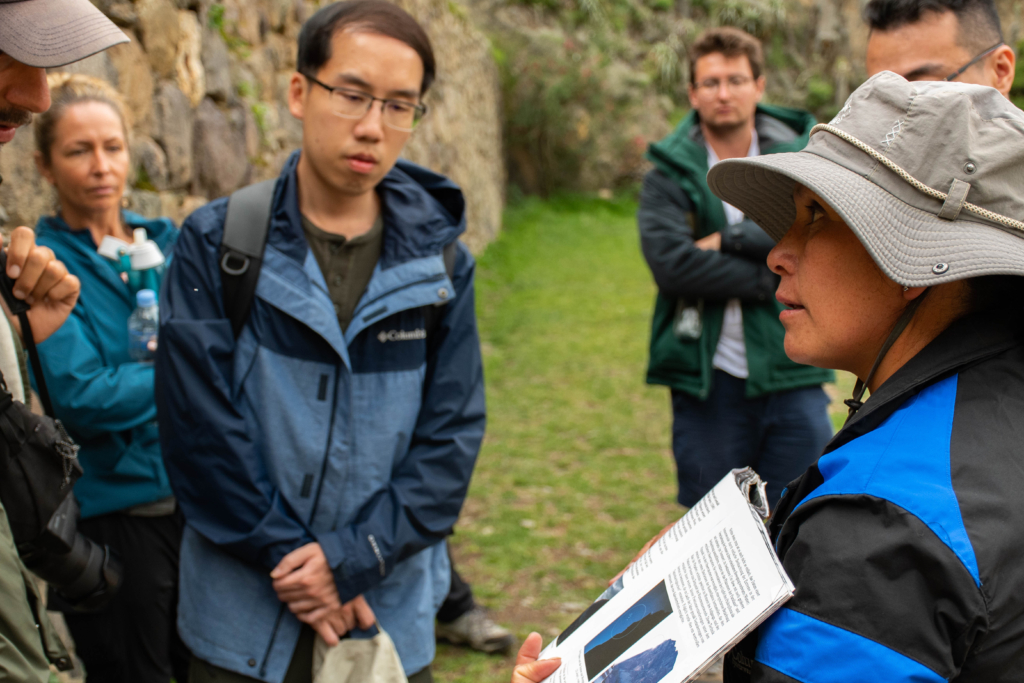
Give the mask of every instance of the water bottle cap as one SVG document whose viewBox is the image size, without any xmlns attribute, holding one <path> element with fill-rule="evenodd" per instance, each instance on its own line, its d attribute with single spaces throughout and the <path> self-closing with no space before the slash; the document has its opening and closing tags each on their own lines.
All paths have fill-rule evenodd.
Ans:
<svg viewBox="0 0 1024 683">
<path fill-rule="evenodd" d="M 150 289 L 143 289 L 137 292 L 137 307 L 148 307 L 156 304 L 156 295 L 154 291 Z"/>
<path fill-rule="evenodd" d="M 165 258 L 161 251 L 156 243 L 150 240 L 133 243 L 129 248 L 129 252 L 131 256 L 131 266 L 133 270 L 139 271 L 157 267 L 165 263 Z"/>
</svg>

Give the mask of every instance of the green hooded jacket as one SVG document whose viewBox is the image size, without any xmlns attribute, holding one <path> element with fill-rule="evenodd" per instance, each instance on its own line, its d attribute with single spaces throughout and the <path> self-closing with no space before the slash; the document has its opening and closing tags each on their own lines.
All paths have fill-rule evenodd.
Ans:
<svg viewBox="0 0 1024 683">
<path fill-rule="evenodd" d="M 712 362 L 721 332 L 726 299 L 705 298 L 702 334 L 698 340 L 679 340 L 672 331 L 677 298 L 659 290 L 653 318 L 647 383 L 665 385 L 703 399 L 709 395 L 713 373 Z M 784 307 L 771 296 L 761 294 L 756 301 L 742 301 L 743 325 L 749 375 L 746 384 L 746 396 L 751 398 L 782 391 L 820 384 L 835 379 L 832 371 L 795 363 L 786 356 L 783 347 L 784 330 L 777 316 Z M 696 112 L 692 111 L 668 137 L 649 146 L 647 157 L 661 174 L 679 185 L 691 205 L 690 215 L 678 217 L 692 223 L 695 240 L 727 227 L 723 204 L 708 188 L 706 177 L 709 169 L 707 151 L 701 135 Z M 761 154 L 799 151 L 807 144 L 810 130 L 817 122 L 809 112 L 759 104 L 756 115 Z M 780 123 L 793 132 L 790 140 L 778 141 L 761 132 L 761 122 L 777 127 Z"/>
</svg>

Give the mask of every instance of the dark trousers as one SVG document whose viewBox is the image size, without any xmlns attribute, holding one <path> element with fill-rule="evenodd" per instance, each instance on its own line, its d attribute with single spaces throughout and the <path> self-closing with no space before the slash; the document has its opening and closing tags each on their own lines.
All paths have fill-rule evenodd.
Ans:
<svg viewBox="0 0 1024 683">
<path fill-rule="evenodd" d="M 752 399 L 745 397 L 745 381 L 715 369 L 710 395 L 704 401 L 679 391 L 672 390 L 673 422 L 673 449 L 676 462 L 679 488 L 678 502 L 685 507 L 693 506 L 732 469 L 750 466 L 765 480 L 770 504 L 774 507 L 786 485 L 805 471 L 819 456 L 832 435 L 832 427 L 827 411 L 828 399 L 823 389 L 817 386 L 775 393 Z"/>
<path fill-rule="evenodd" d="M 79 531 L 97 543 L 109 545 L 119 556 L 124 568 L 123 584 L 111 603 L 100 612 L 91 614 L 65 613 L 65 618 L 90 683 L 167 683 L 174 677 L 178 683 L 187 683 L 190 653 L 177 635 L 178 565 L 183 519 L 180 513 L 159 517 L 138 517 L 115 513 L 80 521 Z"/>
<path fill-rule="evenodd" d="M 459 574 L 456 569 L 449 545 L 448 551 L 451 567 L 451 581 L 449 593 L 439 610 L 436 617 L 438 621 L 445 623 L 451 623 L 467 612 L 473 609 L 475 605 L 471 587 Z"/>
</svg>

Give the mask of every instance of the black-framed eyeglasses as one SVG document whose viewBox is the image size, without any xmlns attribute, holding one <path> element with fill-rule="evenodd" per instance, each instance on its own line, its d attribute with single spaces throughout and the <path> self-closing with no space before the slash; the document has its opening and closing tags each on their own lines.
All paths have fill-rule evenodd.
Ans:
<svg viewBox="0 0 1024 683">
<path fill-rule="evenodd" d="M 377 101 L 382 102 L 382 121 L 384 125 L 402 132 L 411 132 L 427 112 L 427 106 L 397 99 L 375 97 L 363 91 L 350 88 L 330 86 L 307 74 L 303 74 L 307 79 L 328 91 L 330 106 L 334 114 L 342 118 L 360 119 L 366 115 Z"/>
<path fill-rule="evenodd" d="M 979 54 L 962 67 L 955 72 L 951 74 L 944 79 L 946 81 L 952 81 L 968 69 L 991 54 L 1006 43 L 1001 41 Z"/>
</svg>

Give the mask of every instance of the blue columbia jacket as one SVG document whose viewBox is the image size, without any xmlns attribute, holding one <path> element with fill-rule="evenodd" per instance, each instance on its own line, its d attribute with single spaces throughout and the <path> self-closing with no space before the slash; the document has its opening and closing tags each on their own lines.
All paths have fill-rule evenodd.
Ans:
<svg viewBox="0 0 1024 683">
<path fill-rule="evenodd" d="M 725 657 L 725 683 L 1017 683 L 1024 680 L 1024 512 L 1019 500 L 1024 489 L 1024 425 L 1024 315 L 1007 308 L 970 314 L 958 320 L 886 380 L 828 446 L 819 461 L 790 485 L 769 524 L 780 557 L 796 589 L 794 597 Z"/>
<path fill-rule="evenodd" d="M 250 318 L 236 342 L 223 306 L 219 262 L 227 200 L 217 200 L 193 213 L 183 225 L 175 260 L 164 279 L 157 372 L 161 440 L 171 481 L 187 521 L 181 549 L 179 633 L 196 656 L 215 665 L 272 683 L 283 681 L 301 625 L 275 594 L 268 574 L 288 552 L 313 541 L 321 545 L 334 573 L 342 602 L 363 594 L 395 643 L 407 674 L 426 668 L 434 654 L 433 619 L 451 584 L 444 540 L 457 520 L 484 431 L 485 416 L 482 368 L 474 308 L 474 260 L 460 244 L 452 279 L 447 276 L 442 252 L 464 229 L 464 203 L 460 190 L 447 179 L 402 160 L 376 188 L 383 202 L 384 232 L 381 257 L 346 332 L 342 333 L 321 271 L 303 236 L 297 198 L 294 154 L 275 185 L 270 231 Z M 424 308 L 441 305 L 439 320 L 427 339 Z"/>
<path fill-rule="evenodd" d="M 74 486 L 84 519 L 165 498 L 172 494 L 161 456 L 156 417 L 153 363 L 132 362 L 128 349 L 128 319 L 136 305 L 134 297 L 111 261 L 99 255 L 89 230 L 72 231 L 60 217 L 43 217 L 36 226 L 37 244 L 51 248 L 53 252 L 81 282 L 80 298 L 67 322 L 38 347 L 54 410 L 81 448 L 80 459 L 85 473 Z M 149 236 L 169 259 L 179 232 L 168 219 L 149 220 L 127 211 L 124 216 L 129 228 L 145 227 Z"/>
</svg>

